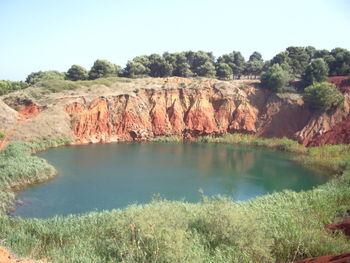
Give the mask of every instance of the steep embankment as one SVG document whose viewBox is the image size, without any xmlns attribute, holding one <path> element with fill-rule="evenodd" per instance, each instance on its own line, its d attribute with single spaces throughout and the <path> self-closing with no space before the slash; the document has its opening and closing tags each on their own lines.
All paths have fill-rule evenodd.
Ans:
<svg viewBox="0 0 350 263">
<path fill-rule="evenodd" d="M 147 140 L 155 136 L 170 135 L 179 135 L 188 138 L 200 135 L 212 135 L 238 132 L 253 134 L 263 137 L 285 137 L 296 139 L 305 145 L 321 145 L 327 143 L 333 144 L 350 142 L 350 119 L 349 115 L 350 95 L 348 89 L 343 89 L 345 96 L 344 108 L 322 112 L 311 112 L 304 104 L 300 95 L 296 94 L 277 95 L 256 87 L 258 82 L 246 81 L 232 81 L 228 82 L 208 79 L 187 79 L 175 78 L 146 79 L 117 83 L 109 87 L 101 85 L 94 87 L 82 87 L 73 91 L 69 90 L 56 93 L 48 93 L 39 86 L 5 96 L 0 100 L 1 114 L 0 118 L 1 124 L 0 130 L 6 130 L 12 140 L 26 140 L 50 138 L 70 138 L 79 143 Z M 342 82 L 337 79 L 338 83 L 339 88 Z"/>
</svg>

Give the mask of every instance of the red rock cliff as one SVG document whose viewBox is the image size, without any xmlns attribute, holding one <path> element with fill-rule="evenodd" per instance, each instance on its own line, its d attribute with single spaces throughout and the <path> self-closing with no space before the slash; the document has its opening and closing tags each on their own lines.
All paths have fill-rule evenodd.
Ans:
<svg viewBox="0 0 350 263">
<path fill-rule="evenodd" d="M 90 103 L 78 101 L 66 106 L 66 112 L 72 117 L 72 129 L 81 142 L 91 142 L 127 140 L 145 140 L 153 136 L 166 135 L 182 135 L 191 136 L 211 134 L 218 134 L 237 131 L 256 132 L 256 124 L 258 110 L 250 104 L 246 96 L 238 89 L 234 91 L 223 90 L 212 88 L 198 89 L 142 90 L 135 95 L 124 94 L 122 95 L 96 98 Z"/>
<path fill-rule="evenodd" d="M 51 93 L 43 97 L 41 93 L 31 97 L 27 93 L 24 101 L 21 94 L 10 95 L 0 100 L 0 107 L 4 113 L 11 112 L 13 114 L 0 114 L 0 130 L 7 132 L 16 129 L 10 139 L 15 140 L 24 140 L 41 139 L 50 137 L 59 138 L 63 137 L 72 139 L 79 143 L 143 140 L 162 135 L 178 135 L 187 138 L 209 134 L 213 135 L 238 132 L 251 134 L 262 137 L 286 137 L 295 139 L 308 146 L 328 144 L 350 143 L 350 88 L 347 79 L 336 77 L 331 79 L 345 95 L 344 107 L 323 112 L 312 112 L 304 104 L 302 97 L 297 94 L 281 94 L 277 95 L 261 88 L 257 88 L 249 81 L 223 81 L 208 79 L 160 78 L 138 79 L 123 83 L 116 83 L 117 87 L 107 87 L 102 85 L 91 88 L 85 87 L 73 92 Z M 14 126 L 18 119 L 23 119 L 19 126 Z M 29 94 L 33 94 L 37 91 L 33 89 Z"/>
<path fill-rule="evenodd" d="M 349 123 L 347 117 L 349 113 L 347 96 L 345 108 L 322 113 L 311 113 L 304 104 L 301 96 L 296 94 L 276 95 L 264 90 L 251 87 L 243 89 L 220 82 L 208 82 L 206 86 L 199 88 L 142 89 L 132 94 L 122 94 L 115 96 L 98 97 L 87 103 L 84 98 L 77 99 L 66 107 L 66 111 L 71 117 L 71 126 L 80 143 L 140 140 L 146 140 L 154 136 L 167 135 L 180 135 L 186 138 L 201 135 L 212 135 L 239 132 L 253 134 L 264 137 L 286 137 L 296 139 L 306 145 L 347 142 L 350 133 L 347 129 L 337 128 L 337 125 L 345 126 Z M 324 135 L 328 132 L 333 139 L 319 138 L 320 135 Z M 337 137 L 331 133 L 332 129 L 336 129 Z"/>
</svg>

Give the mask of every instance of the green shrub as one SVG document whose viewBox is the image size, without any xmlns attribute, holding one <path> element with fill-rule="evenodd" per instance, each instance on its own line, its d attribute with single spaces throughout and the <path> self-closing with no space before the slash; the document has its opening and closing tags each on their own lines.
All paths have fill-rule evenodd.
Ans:
<svg viewBox="0 0 350 263">
<path fill-rule="evenodd" d="M 286 86 L 290 79 L 288 72 L 283 69 L 279 64 L 274 64 L 269 68 L 267 72 L 264 72 L 261 76 L 261 82 L 262 86 L 274 92 L 283 92 L 283 90 Z"/>
<path fill-rule="evenodd" d="M 232 75 L 233 73 L 231 67 L 226 63 L 219 63 L 217 66 L 216 70 L 216 74 L 218 78 L 225 80 L 229 79 Z"/>
<path fill-rule="evenodd" d="M 5 134 L 1 131 L 0 132 L 0 139 L 1 139 L 5 138 Z"/>
<path fill-rule="evenodd" d="M 79 65 L 72 65 L 70 69 L 67 71 L 66 78 L 68 80 L 76 81 L 79 80 L 86 80 L 88 77 L 88 72 L 86 69 Z"/>
<path fill-rule="evenodd" d="M 10 81 L 0 80 L 0 95 L 2 95 L 18 90 L 24 89 L 28 87 L 29 86 L 27 83 L 20 81 Z"/>
<path fill-rule="evenodd" d="M 43 71 L 33 72 L 27 76 L 26 81 L 29 85 L 33 85 L 38 82 L 42 81 L 53 80 L 64 80 L 65 76 L 65 74 L 54 70 L 49 70 L 51 71 Z"/>
<path fill-rule="evenodd" d="M 313 60 L 306 68 L 303 74 L 302 75 L 302 79 L 304 86 L 308 86 L 313 84 L 317 82 L 323 82 L 328 80 L 328 76 L 329 70 L 328 66 L 325 61 L 321 58 L 316 58 L 318 59 Z"/>
<path fill-rule="evenodd" d="M 326 110 L 341 105 L 344 101 L 344 96 L 336 89 L 335 85 L 331 84 L 327 82 L 322 82 L 320 83 L 316 83 L 306 88 L 305 89 L 303 96 L 305 102 L 311 109 L 318 110 Z"/>
<path fill-rule="evenodd" d="M 88 77 L 89 79 L 93 80 L 99 78 L 103 78 L 115 76 L 115 77 L 119 75 L 118 74 L 120 69 L 120 67 L 106 60 L 96 60 L 93 65 L 89 72 Z"/>
</svg>

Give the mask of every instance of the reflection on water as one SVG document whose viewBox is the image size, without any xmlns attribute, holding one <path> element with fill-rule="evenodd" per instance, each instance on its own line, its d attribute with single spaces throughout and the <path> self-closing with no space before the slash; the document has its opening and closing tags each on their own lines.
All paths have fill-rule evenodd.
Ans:
<svg viewBox="0 0 350 263">
<path fill-rule="evenodd" d="M 191 143 L 178 144 L 166 143 L 120 143 L 116 144 L 75 146 L 64 147 L 48 150 L 40 154 L 58 169 L 59 175 L 49 182 L 31 187 L 18 194 L 17 198 L 23 201 L 23 205 L 17 205 L 16 214 L 26 217 L 47 217 L 59 214 L 60 215 L 124 207 L 132 203 L 144 203 L 149 202 L 154 194 L 158 194 L 167 199 L 194 202 L 199 201 L 200 197 L 198 190 L 202 189 L 206 195 L 227 195 L 237 200 L 244 200 L 271 192 L 287 189 L 299 190 L 308 189 L 325 182 L 325 177 L 318 176 L 288 160 L 286 155 L 279 152 L 226 145 Z"/>
</svg>

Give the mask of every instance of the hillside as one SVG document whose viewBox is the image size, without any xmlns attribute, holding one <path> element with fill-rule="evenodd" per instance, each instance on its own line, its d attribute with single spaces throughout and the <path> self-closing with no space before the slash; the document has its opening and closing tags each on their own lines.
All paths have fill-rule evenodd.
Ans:
<svg viewBox="0 0 350 263">
<path fill-rule="evenodd" d="M 246 133 L 268 138 L 275 137 L 286 137 L 297 140 L 304 145 L 314 145 L 350 143 L 349 111 L 350 103 L 350 94 L 348 89 L 342 86 L 338 76 L 333 81 L 345 95 L 344 107 L 323 112 L 319 111 L 310 111 L 299 94 L 286 93 L 276 94 L 261 88 L 257 80 L 242 80 L 222 81 L 214 79 L 169 77 L 161 78 L 125 79 L 121 78 L 103 79 L 91 82 L 51 81 L 0 97 L 0 129 L 7 135 L 6 140 L 17 140 L 28 141 L 52 138 L 67 138 L 73 140 L 75 144 L 87 143 L 146 140 L 156 136 L 180 135 L 187 139 L 201 135 L 218 135 L 228 133 Z"/>
</svg>

